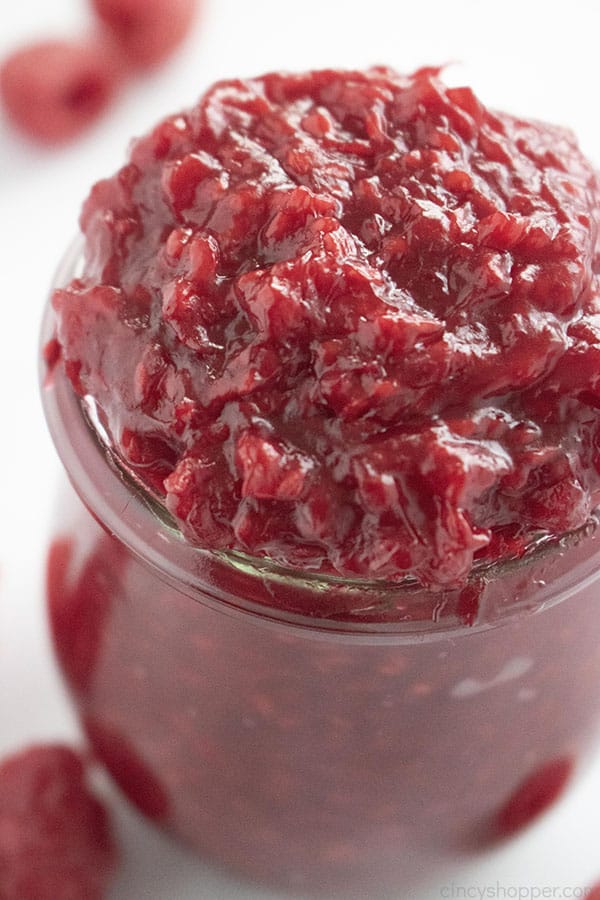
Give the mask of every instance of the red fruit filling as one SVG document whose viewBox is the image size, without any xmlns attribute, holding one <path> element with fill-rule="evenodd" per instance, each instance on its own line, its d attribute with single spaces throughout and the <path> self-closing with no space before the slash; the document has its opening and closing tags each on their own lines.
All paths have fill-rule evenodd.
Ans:
<svg viewBox="0 0 600 900">
<path fill-rule="evenodd" d="M 476 560 L 520 555 L 532 537 L 575 530 L 590 517 L 600 485 L 600 314 L 597 177 L 568 130 L 487 110 L 467 88 L 447 88 L 432 68 L 404 77 L 385 68 L 361 72 L 326 71 L 223 82 L 208 91 L 193 108 L 166 120 L 133 145 L 127 166 L 94 187 L 82 211 L 87 256 L 83 275 L 54 296 L 62 358 L 76 391 L 94 398 L 119 456 L 165 503 L 190 541 L 207 548 L 240 550 L 304 569 L 394 580 L 410 572 L 427 585 L 456 585 L 464 581 Z"/>
<path fill-rule="evenodd" d="M 146 816 L 167 826 L 209 859 L 224 862 L 255 878 L 274 880 L 281 887 L 311 895 L 384 896 L 372 883 L 384 882 L 386 896 L 411 897 L 407 886 L 423 864 L 425 873 L 459 855 L 482 850 L 528 825 L 562 795 L 577 761 L 584 759 L 598 733 L 600 668 L 597 584 L 587 580 L 572 597 L 534 616 L 523 613 L 537 606 L 541 577 L 551 582 L 575 568 L 598 549 L 594 540 L 525 566 L 507 566 L 502 576 L 490 579 L 483 596 L 483 615 L 517 598 L 532 601 L 502 627 L 468 629 L 477 616 L 477 592 L 466 588 L 434 594 L 426 589 L 393 591 L 399 606 L 382 610 L 383 621 L 432 620 L 432 596 L 440 599 L 433 616 L 442 624 L 454 602 L 465 625 L 461 639 L 454 630 L 438 641 L 354 641 L 353 623 L 380 620 L 377 604 L 365 589 L 352 591 L 354 603 L 335 586 L 325 592 L 303 588 L 297 580 L 260 578 L 213 555 L 203 562 L 200 576 L 208 588 L 191 596 L 164 582 L 154 567 L 128 553 L 124 566 L 118 538 L 109 538 L 83 507 L 70 529 L 76 552 L 69 555 L 61 581 L 72 586 L 64 602 L 73 604 L 73 615 L 62 615 L 53 628 L 62 661 L 78 654 L 83 632 L 93 650 L 92 672 L 81 685 L 77 668 L 64 667 L 89 743 L 126 795 Z M 281 608 L 335 626 L 335 633 L 310 635 L 277 623 L 263 628 L 253 615 L 226 614 L 226 602 L 215 607 L 215 595 L 226 599 Z M 114 599 L 100 618 L 96 598 L 84 603 L 88 583 L 94 588 L 114 568 Z M 112 473 L 98 487 L 106 497 L 114 489 Z M 64 566 L 59 553 L 52 553 L 51 566 Z"/>
<path fill-rule="evenodd" d="M 100 116 L 112 99 L 120 79 L 119 67 L 111 50 L 101 42 L 89 42 L 47 41 L 23 47 L 8 57 L 0 70 L 0 92 L 7 113 L 16 126 L 31 138 L 49 144 L 56 144 L 70 140 L 85 130 Z"/>
<path fill-rule="evenodd" d="M 101 900 L 105 895 L 116 864 L 117 856 L 105 810 L 86 785 L 84 766 L 80 757 L 67 747 L 56 745 L 34 746 L 7 759 L 0 766 L 0 895 L 3 900 Z"/>
<path fill-rule="evenodd" d="M 117 40 L 128 61 L 135 66 L 141 68 L 151 67 L 163 62 L 182 42 L 190 29 L 197 10 L 197 0 L 91 0 L 95 11 Z"/>
</svg>

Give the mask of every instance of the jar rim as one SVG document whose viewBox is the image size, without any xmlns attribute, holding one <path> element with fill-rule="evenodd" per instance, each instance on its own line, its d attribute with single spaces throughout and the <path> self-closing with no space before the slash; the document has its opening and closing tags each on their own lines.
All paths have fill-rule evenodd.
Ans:
<svg viewBox="0 0 600 900">
<path fill-rule="evenodd" d="M 77 396 L 60 364 L 49 377 L 40 353 L 40 376 L 43 408 L 52 439 L 76 493 L 94 517 L 136 556 L 154 569 L 163 580 L 197 600 L 202 599 L 239 613 L 305 630 L 380 638 L 424 640 L 479 631 L 505 622 L 521 614 L 547 608 L 564 599 L 600 574 L 600 545 L 597 549 L 599 566 L 591 565 L 595 552 L 550 584 L 540 581 L 534 598 L 515 598 L 513 603 L 503 600 L 496 614 L 483 621 L 470 622 L 444 615 L 447 596 L 475 584 L 486 586 L 522 573 L 551 556 L 559 556 L 588 536 L 595 537 L 599 520 L 595 515 L 583 528 L 564 536 L 543 535 L 520 557 L 476 564 L 464 588 L 427 589 L 410 574 L 398 581 L 351 578 L 288 567 L 267 558 L 255 557 L 236 551 L 212 551 L 187 542 L 165 508 L 125 468 L 102 437 L 101 429 L 83 400 Z M 353 621 L 348 612 L 343 619 L 295 613 L 272 605 L 259 604 L 237 597 L 233 599 L 205 580 L 208 568 L 216 562 L 248 577 L 300 587 L 312 592 L 342 591 L 349 595 L 379 598 L 378 608 L 402 596 L 412 597 L 424 592 L 430 597 L 431 617 L 422 619 L 402 616 L 383 621 L 375 616 Z M 50 292 L 75 278 L 83 257 L 81 236 L 70 245 L 55 274 Z M 49 301 L 44 314 L 41 333 L 42 349 L 54 333 L 54 312 Z M 110 477 L 110 489 L 97 490 Z"/>
</svg>

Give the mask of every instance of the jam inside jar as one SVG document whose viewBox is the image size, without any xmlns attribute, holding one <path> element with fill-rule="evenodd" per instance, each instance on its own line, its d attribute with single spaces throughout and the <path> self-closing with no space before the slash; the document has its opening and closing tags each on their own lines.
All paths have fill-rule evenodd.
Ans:
<svg viewBox="0 0 600 900">
<path fill-rule="evenodd" d="M 48 566 L 49 617 L 57 656 L 90 744 L 131 802 L 145 815 L 192 845 L 203 857 L 260 882 L 289 889 L 363 891 L 385 886 L 402 890 L 438 869 L 520 831 L 556 801 L 594 742 L 600 719 L 600 609 L 597 602 L 599 534 L 595 518 L 576 534 L 538 542 L 521 558 L 477 569 L 463 589 L 430 590 L 409 579 L 396 584 L 307 575 L 234 553 L 210 553 L 188 545 L 167 515 L 116 462 L 87 406 L 76 395 L 58 366 L 42 389 L 47 420 L 72 485 L 57 517 Z M 53 330 L 50 312 L 45 337 Z"/>
</svg>

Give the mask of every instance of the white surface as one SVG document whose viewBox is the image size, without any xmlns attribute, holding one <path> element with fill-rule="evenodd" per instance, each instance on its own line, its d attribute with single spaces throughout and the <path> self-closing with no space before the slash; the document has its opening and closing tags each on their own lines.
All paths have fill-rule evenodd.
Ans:
<svg viewBox="0 0 600 900">
<path fill-rule="evenodd" d="M 19 139 L 0 119 L 0 297 L 2 302 L 0 352 L 0 468 L 2 507 L 0 522 L 0 753 L 34 740 L 74 739 L 77 730 L 49 652 L 42 601 L 43 559 L 59 467 L 46 432 L 37 396 L 36 369 L 38 323 L 53 269 L 74 232 L 79 206 L 93 180 L 113 171 L 121 162 L 129 136 L 145 131 L 160 116 L 189 103 L 215 78 L 273 69 L 386 63 L 407 71 L 419 65 L 459 60 L 465 64 L 447 75 L 454 81 L 468 80 L 487 103 L 572 125 L 587 152 L 600 164 L 600 129 L 597 104 L 597 36 L 600 32 L 600 4 L 579 0 L 557 4 L 535 0 L 415 0 L 410 4 L 396 0 L 208 0 L 204 19 L 183 52 L 167 68 L 132 86 L 92 134 L 61 152 L 42 152 Z M 600 758 L 560 807 L 517 843 L 421 892 L 410 900 L 434 900 L 441 897 L 582 897 L 584 888 L 600 876 Z M 117 803 L 116 814 L 124 846 L 124 865 L 110 900 L 265 900 L 273 895 L 240 886 L 189 857 Z M 68 0 L 0 0 L 0 54 L 22 39 L 76 31 L 86 23 L 85 3 Z"/>
</svg>

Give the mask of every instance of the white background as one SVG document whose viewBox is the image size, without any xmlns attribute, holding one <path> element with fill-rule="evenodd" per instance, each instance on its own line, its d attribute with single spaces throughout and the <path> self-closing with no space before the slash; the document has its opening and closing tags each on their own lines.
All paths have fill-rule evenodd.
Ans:
<svg viewBox="0 0 600 900">
<path fill-rule="evenodd" d="M 43 606 L 43 565 L 59 467 L 45 428 L 38 399 L 36 367 L 38 324 L 53 270 L 75 231 L 79 206 L 92 182 L 120 166 L 129 137 L 143 132 L 161 116 L 191 103 L 209 83 L 219 77 L 255 74 L 274 68 L 355 67 L 384 62 L 405 71 L 424 64 L 459 62 L 448 71 L 448 79 L 471 83 L 484 101 L 500 108 L 568 124 L 576 130 L 587 153 L 600 165 L 600 132 L 598 90 L 600 3 L 577 0 L 555 4 L 533 0 L 224 0 L 207 0 L 206 11 L 185 48 L 166 68 L 130 86 L 97 128 L 82 140 L 61 151 L 41 151 L 16 136 L 3 119 L 0 124 L 0 754 L 32 741 L 77 738 L 77 729 L 53 663 L 47 637 Z M 451 883 L 469 889 L 500 886 L 493 896 L 571 898 L 600 876 L 600 757 L 560 806 L 518 842 L 410 898 L 429 900 L 451 895 Z M 114 812 L 124 848 L 124 862 L 110 900 L 266 900 L 273 895 L 239 885 L 187 855 L 117 802 Z M 81 32 L 90 21 L 84 0 L 0 0 L 0 55 L 23 39 Z"/>
</svg>

